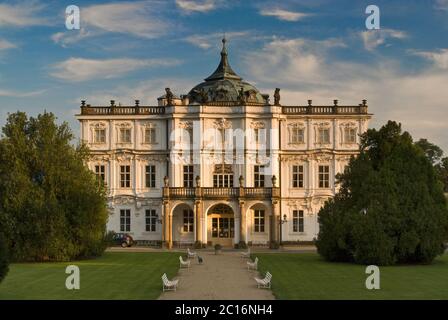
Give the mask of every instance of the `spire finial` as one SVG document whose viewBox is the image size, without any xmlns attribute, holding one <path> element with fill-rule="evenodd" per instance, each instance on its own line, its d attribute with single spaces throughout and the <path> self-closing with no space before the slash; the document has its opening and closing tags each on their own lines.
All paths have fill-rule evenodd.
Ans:
<svg viewBox="0 0 448 320">
<path fill-rule="evenodd" d="M 222 50 L 221 52 L 226 54 L 227 53 L 226 48 L 226 43 L 227 41 L 224 33 L 222 40 Z"/>
</svg>

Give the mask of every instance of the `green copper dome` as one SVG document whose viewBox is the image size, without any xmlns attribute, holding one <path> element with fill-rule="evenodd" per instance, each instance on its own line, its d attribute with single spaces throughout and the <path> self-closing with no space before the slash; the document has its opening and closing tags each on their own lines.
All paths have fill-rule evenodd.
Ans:
<svg viewBox="0 0 448 320">
<path fill-rule="evenodd" d="M 228 57 L 225 43 L 227 42 L 225 38 L 222 40 L 223 44 L 220 63 L 215 71 L 201 83 L 194 87 L 188 94 L 190 103 L 199 103 L 228 102 L 238 104 L 243 104 L 247 103 L 256 104 L 266 104 L 267 96 L 263 96 L 255 87 L 245 81 L 233 71 L 228 61 Z"/>
</svg>

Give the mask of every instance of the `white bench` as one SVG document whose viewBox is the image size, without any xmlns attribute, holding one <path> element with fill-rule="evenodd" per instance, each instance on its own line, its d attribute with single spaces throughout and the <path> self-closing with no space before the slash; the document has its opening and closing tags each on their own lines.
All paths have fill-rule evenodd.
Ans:
<svg viewBox="0 0 448 320">
<path fill-rule="evenodd" d="M 242 252 L 241 254 L 241 258 L 249 258 L 250 256 L 250 248 L 248 248 L 247 252 Z"/>
<path fill-rule="evenodd" d="M 190 268 L 190 260 L 184 261 L 182 258 L 182 256 L 179 256 L 180 266 L 180 268 Z"/>
<path fill-rule="evenodd" d="M 254 261 L 255 262 L 248 261 L 247 264 L 248 270 L 252 270 L 251 269 L 256 271 L 258 267 L 258 257 L 256 257 Z"/>
<path fill-rule="evenodd" d="M 161 278 L 162 278 L 163 284 L 163 291 L 167 291 L 172 290 L 176 291 L 178 283 L 179 280 L 174 280 L 172 281 L 168 280 L 166 273 L 164 273 Z"/>
<path fill-rule="evenodd" d="M 270 290 L 271 286 L 272 275 L 270 272 L 266 272 L 266 275 L 264 279 L 261 279 L 256 277 L 254 278 L 257 283 L 257 287 L 260 288 L 269 288 Z"/>
<path fill-rule="evenodd" d="M 187 252 L 188 258 L 195 258 L 197 254 L 196 252 L 193 252 L 189 250 L 191 249 L 187 248 Z"/>
</svg>

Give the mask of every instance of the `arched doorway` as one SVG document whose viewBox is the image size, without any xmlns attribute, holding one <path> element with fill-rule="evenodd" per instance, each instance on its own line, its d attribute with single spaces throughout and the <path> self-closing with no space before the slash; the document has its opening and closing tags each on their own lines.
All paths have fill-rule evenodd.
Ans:
<svg viewBox="0 0 448 320">
<path fill-rule="evenodd" d="M 211 245 L 220 244 L 223 246 L 233 246 L 234 239 L 235 235 L 235 228 L 234 213 L 231 207 L 225 204 L 217 204 L 208 209 L 207 226 L 207 240 L 213 244 Z"/>
<path fill-rule="evenodd" d="M 184 203 L 178 203 L 172 210 L 172 240 L 175 245 L 189 244 L 193 244 L 195 240 L 194 231 L 195 233 L 195 224 L 194 213 L 192 208 L 190 204 Z"/>
</svg>

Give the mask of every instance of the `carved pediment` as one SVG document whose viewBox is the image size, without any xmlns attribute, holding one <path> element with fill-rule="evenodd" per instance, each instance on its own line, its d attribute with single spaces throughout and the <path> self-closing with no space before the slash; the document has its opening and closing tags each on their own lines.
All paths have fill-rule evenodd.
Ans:
<svg viewBox="0 0 448 320">
<path fill-rule="evenodd" d="M 213 123 L 215 128 L 218 129 L 230 129 L 232 126 L 232 122 L 227 120 L 223 118 L 221 119 L 215 120 Z"/>
</svg>

